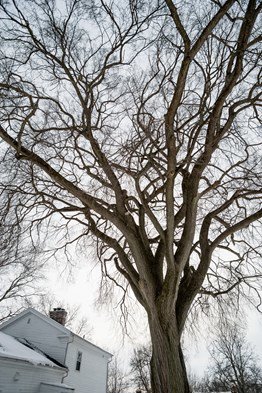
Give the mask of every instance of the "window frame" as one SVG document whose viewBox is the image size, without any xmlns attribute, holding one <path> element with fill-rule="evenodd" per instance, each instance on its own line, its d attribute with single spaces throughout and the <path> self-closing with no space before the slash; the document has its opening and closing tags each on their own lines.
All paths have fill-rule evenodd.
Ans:
<svg viewBox="0 0 262 393">
<path fill-rule="evenodd" d="M 82 357 L 83 353 L 80 351 L 78 351 L 77 354 L 75 368 L 75 370 L 80 372 L 81 368 L 82 361 Z"/>
</svg>

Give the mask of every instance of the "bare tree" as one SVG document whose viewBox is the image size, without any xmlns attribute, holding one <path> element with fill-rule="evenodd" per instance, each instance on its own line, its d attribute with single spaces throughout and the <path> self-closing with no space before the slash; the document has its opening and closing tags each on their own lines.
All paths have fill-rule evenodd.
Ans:
<svg viewBox="0 0 262 393">
<path fill-rule="evenodd" d="M 107 393 L 127 393 L 130 385 L 127 374 L 125 374 L 121 368 L 119 366 L 119 362 L 117 358 L 118 357 L 114 357 L 112 361 L 109 363 L 108 368 L 108 380 Z"/>
<path fill-rule="evenodd" d="M 261 305 L 258 280 L 261 276 L 259 226 L 262 215 L 261 202 L 261 136 L 258 131 L 261 94 L 259 90 L 261 3 L 255 0 L 191 1 L 157 0 L 149 1 L 65 0 L 62 4 L 53 0 L 9 1 L 1 0 L 1 27 L 0 31 L 1 83 L 0 136 L 4 142 L 2 153 L 4 162 L 9 164 L 17 177 L 4 181 L 5 190 L 12 189 L 16 196 L 19 220 L 30 222 L 30 230 L 43 231 L 57 240 L 57 248 L 67 253 L 70 245 L 91 236 L 96 243 L 103 274 L 125 292 L 130 288 L 147 313 L 152 342 L 151 380 L 153 393 L 180 393 L 190 391 L 180 342 L 185 323 L 192 305 L 201 306 L 211 299 L 230 297 L 236 303 L 245 295 L 257 305 Z"/>
<path fill-rule="evenodd" d="M 40 291 L 39 286 L 39 282 L 41 278 L 41 265 L 38 260 L 39 249 L 29 243 L 23 233 L 23 228 L 18 225 L 16 218 L 15 209 L 7 203 L 7 199 L 5 194 L 0 194 L 0 272 L 0 301 L 1 305 L 0 320 L 1 322 L 21 311 L 24 306 L 29 299 L 36 296 Z"/>
<path fill-rule="evenodd" d="M 150 363 L 152 352 L 150 345 L 146 346 L 144 345 L 134 350 L 134 352 L 130 362 L 131 370 L 131 379 L 139 389 L 144 389 L 142 390 L 148 393 L 151 393 L 150 379 Z"/>
<path fill-rule="evenodd" d="M 257 358 L 251 345 L 247 341 L 243 329 L 235 323 L 231 325 L 225 321 L 216 329 L 216 333 L 211 344 L 210 349 L 213 364 L 208 373 L 208 381 L 205 383 L 209 390 L 207 391 L 230 391 L 233 385 L 238 393 L 258 393 L 262 392 L 262 369 L 259 367 Z"/>
</svg>

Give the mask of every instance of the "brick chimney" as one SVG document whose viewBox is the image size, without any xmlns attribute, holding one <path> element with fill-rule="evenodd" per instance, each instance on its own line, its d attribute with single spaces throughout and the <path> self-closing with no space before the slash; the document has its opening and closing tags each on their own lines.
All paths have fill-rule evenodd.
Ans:
<svg viewBox="0 0 262 393">
<path fill-rule="evenodd" d="M 49 311 L 49 314 L 50 318 L 54 320 L 64 326 L 66 322 L 67 313 L 64 308 L 58 307 L 59 308 L 54 308 L 54 309 Z"/>
</svg>

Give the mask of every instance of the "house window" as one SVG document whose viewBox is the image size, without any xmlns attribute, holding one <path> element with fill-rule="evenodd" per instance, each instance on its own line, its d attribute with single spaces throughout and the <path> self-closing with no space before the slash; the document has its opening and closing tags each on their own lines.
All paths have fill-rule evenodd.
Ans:
<svg viewBox="0 0 262 393">
<path fill-rule="evenodd" d="M 82 352 L 78 351 L 77 355 L 76 366 L 76 370 L 79 371 L 80 371 L 82 358 Z"/>
</svg>

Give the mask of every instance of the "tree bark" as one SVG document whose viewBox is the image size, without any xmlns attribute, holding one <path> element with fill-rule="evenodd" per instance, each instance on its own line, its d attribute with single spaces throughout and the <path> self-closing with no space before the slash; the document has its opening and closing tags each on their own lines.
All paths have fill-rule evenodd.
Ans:
<svg viewBox="0 0 262 393">
<path fill-rule="evenodd" d="M 149 324 L 151 336 L 152 344 L 151 375 L 151 381 L 152 393 L 189 393 L 190 391 L 180 340 L 180 336 L 178 332 L 176 320 L 174 318 L 169 320 L 167 324 L 159 316 L 155 316 L 149 319 Z"/>
</svg>

